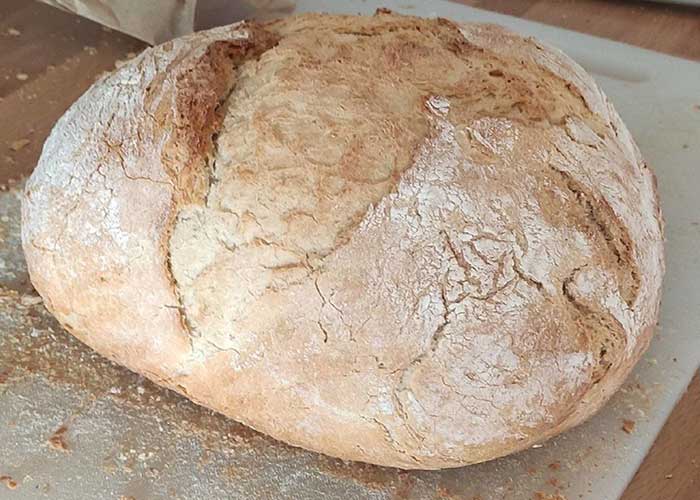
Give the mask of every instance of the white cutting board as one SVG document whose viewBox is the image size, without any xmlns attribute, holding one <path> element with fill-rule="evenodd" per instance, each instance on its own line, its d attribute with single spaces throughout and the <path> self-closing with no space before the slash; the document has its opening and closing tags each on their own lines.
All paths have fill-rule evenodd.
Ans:
<svg viewBox="0 0 700 500">
<path fill-rule="evenodd" d="M 411 15 L 444 17 L 456 20 L 497 23 L 548 42 L 562 49 L 592 74 L 614 104 L 635 138 L 645 158 L 658 176 L 661 204 L 666 221 L 667 265 L 660 325 L 650 349 L 639 364 L 625 389 L 593 420 L 536 450 L 494 463 L 480 465 L 463 474 L 471 479 L 493 483 L 493 496 L 511 498 L 507 490 L 508 478 L 518 482 L 530 464 L 536 469 L 546 463 L 575 461 L 587 454 L 578 466 L 568 467 L 570 475 L 556 474 L 557 481 L 568 484 L 560 493 L 568 498 L 613 499 L 620 496 L 700 364 L 700 64 L 627 45 L 521 19 L 443 1 L 345 1 L 301 0 L 294 12 L 371 13 L 380 7 Z M 636 421 L 635 431 L 630 436 L 621 431 L 622 418 Z"/>
<path fill-rule="evenodd" d="M 40 305 L 21 305 L 27 297 L 0 296 L 0 475 L 11 475 L 18 484 L 14 491 L 0 484 L 0 499 L 177 499 L 414 499 L 534 499 L 540 493 L 562 495 L 542 498 L 601 500 L 618 498 L 626 486 L 700 362 L 700 174 L 700 65 L 617 43 L 446 2 L 405 3 L 393 1 L 340 2 L 301 0 L 296 11 L 372 13 L 379 6 L 414 15 L 438 15 L 459 20 L 496 22 L 561 47 L 594 74 L 630 128 L 647 160 L 658 175 L 661 200 L 666 220 L 667 266 L 660 326 L 650 348 L 627 383 L 594 419 L 534 449 L 479 465 L 443 471 L 410 472 L 342 462 L 280 444 L 218 416 L 105 361 L 62 331 Z M 19 200 L 16 192 L 0 193 L 0 285 L 7 289 L 27 278 L 19 246 Z M 46 441 L 63 427 L 67 450 Z M 621 431 L 623 418 L 636 421 L 632 435 Z"/>
</svg>

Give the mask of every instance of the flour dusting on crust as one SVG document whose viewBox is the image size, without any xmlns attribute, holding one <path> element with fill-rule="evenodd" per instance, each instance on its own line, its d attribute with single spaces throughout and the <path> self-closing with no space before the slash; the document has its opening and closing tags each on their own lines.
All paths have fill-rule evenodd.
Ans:
<svg viewBox="0 0 700 500">
<path fill-rule="evenodd" d="M 590 76 L 561 52 L 498 27 L 380 13 L 372 17 L 304 15 L 264 24 L 246 23 L 200 33 L 149 50 L 97 84 L 66 113 L 47 142 L 41 162 L 28 183 L 23 208 L 23 242 L 32 279 L 51 311 L 71 332 L 103 354 L 203 404 L 288 443 L 339 457 L 405 468 L 443 468 L 478 462 L 520 450 L 576 425 L 596 411 L 618 387 L 648 344 L 657 315 L 663 265 L 662 226 L 653 177 L 621 120 Z"/>
</svg>

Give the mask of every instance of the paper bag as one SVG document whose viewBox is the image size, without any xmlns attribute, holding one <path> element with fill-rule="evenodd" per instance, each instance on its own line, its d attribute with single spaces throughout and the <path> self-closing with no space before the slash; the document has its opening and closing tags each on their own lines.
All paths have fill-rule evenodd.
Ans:
<svg viewBox="0 0 700 500">
<path fill-rule="evenodd" d="M 46 3 L 97 22 L 101 24 L 143 40 L 151 44 L 157 44 L 194 31 L 231 23 L 244 19 L 264 19 L 281 16 L 293 10 L 294 4 L 293 0 L 111 0 L 40 0 Z"/>
</svg>

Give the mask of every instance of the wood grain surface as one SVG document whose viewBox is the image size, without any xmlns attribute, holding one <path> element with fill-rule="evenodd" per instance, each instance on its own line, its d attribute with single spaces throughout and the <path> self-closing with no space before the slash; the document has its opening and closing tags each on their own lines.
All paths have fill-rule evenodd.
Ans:
<svg viewBox="0 0 700 500">
<path fill-rule="evenodd" d="M 113 69 L 116 61 L 127 57 L 128 53 L 143 50 L 145 44 L 113 31 L 107 31 L 96 24 L 34 1 L 22 0 L 0 0 L 0 190 L 28 175 L 38 159 L 43 142 L 58 118 L 94 81 L 102 72 Z"/>
<path fill-rule="evenodd" d="M 43 142 L 54 123 L 74 100 L 103 72 L 112 69 L 117 61 L 143 49 L 143 43 L 41 4 L 24 0 L 1 0 L 0 12 L 0 189 L 5 189 L 30 173 L 40 153 Z M 579 0 L 575 1 L 533 0 L 460 0 L 465 4 L 616 40 L 674 55 L 700 61 L 700 9 L 693 7 L 632 1 Z M 624 495 L 622 500 L 697 500 L 700 496 L 700 378 L 696 375 L 684 397 L 680 401 Z"/>
<path fill-rule="evenodd" d="M 606 0 L 462 0 L 460 3 L 586 33 L 686 58 L 700 61 L 700 9 L 696 7 L 646 1 Z"/>
</svg>

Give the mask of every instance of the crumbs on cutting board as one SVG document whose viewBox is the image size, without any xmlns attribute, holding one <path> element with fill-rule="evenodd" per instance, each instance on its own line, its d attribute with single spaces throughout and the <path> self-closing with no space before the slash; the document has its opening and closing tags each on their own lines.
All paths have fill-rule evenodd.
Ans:
<svg viewBox="0 0 700 500">
<path fill-rule="evenodd" d="M 0 478 L 0 483 L 4 484 L 8 489 L 14 490 L 18 487 L 18 483 L 10 476 L 6 475 L 1 475 Z"/>
<path fill-rule="evenodd" d="M 392 499 L 401 500 L 409 497 L 416 484 L 415 475 L 409 471 L 382 467 L 370 464 L 357 462 L 348 462 L 318 454 L 317 467 L 320 472 L 339 478 L 348 478 L 372 490 L 388 490 L 393 492 Z M 441 498 L 451 498 L 443 494 L 448 491 L 439 483 L 436 487 L 439 492 L 442 486 L 443 495 Z"/>
<path fill-rule="evenodd" d="M 19 299 L 21 304 L 25 306 L 35 306 L 40 304 L 44 301 L 40 296 L 36 295 L 22 295 Z M 8 222 L 1 218 L 0 218 L 4 222 Z"/>
<path fill-rule="evenodd" d="M 436 490 L 436 494 L 438 499 L 445 500 L 452 500 L 456 498 L 452 493 L 450 489 L 442 485 L 437 485 Z M 481 497 L 476 496 L 471 499 L 474 500 L 481 500 Z"/>
<path fill-rule="evenodd" d="M 635 431 L 636 423 L 634 420 L 627 419 L 623 419 L 621 428 L 625 433 L 630 434 L 631 434 Z"/>
<path fill-rule="evenodd" d="M 536 491 L 533 497 L 533 500 L 567 500 L 566 497 L 562 496 L 563 495 L 557 493 L 553 494 L 550 494 L 538 491 L 537 493 Z"/>
<path fill-rule="evenodd" d="M 627 409 L 629 415 L 633 415 L 640 419 L 645 418 L 660 394 L 663 392 L 663 385 L 659 383 L 652 383 L 642 384 L 637 377 L 622 386 L 618 392 L 618 397 Z M 649 364 L 655 365 L 654 361 Z"/>
<path fill-rule="evenodd" d="M 68 452 L 69 448 L 67 443 L 65 439 L 65 435 L 68 429 L 65 425 L 61 425 L 49 438 L 48 441 L 48 445 L 52 448 L 59 451 Z"/>
</svg>

